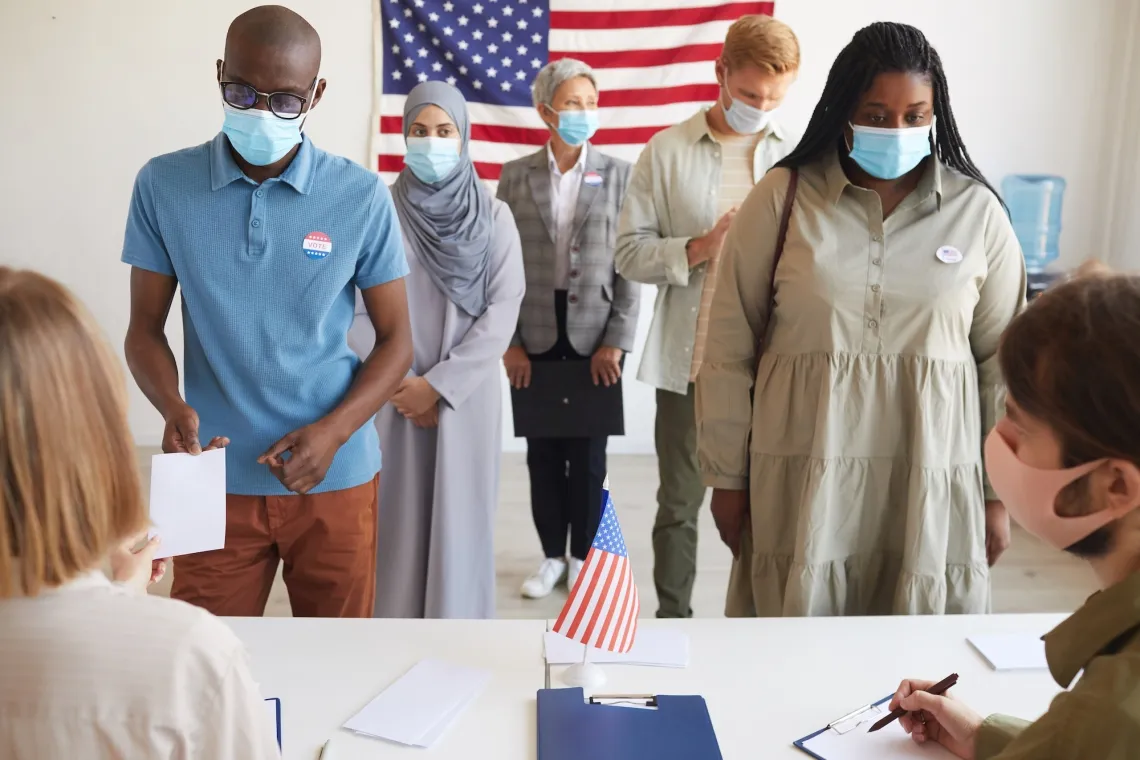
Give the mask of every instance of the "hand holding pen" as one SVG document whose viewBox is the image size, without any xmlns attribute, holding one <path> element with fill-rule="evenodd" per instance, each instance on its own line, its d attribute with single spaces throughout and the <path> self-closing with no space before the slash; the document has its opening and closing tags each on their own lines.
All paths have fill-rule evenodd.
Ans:
<svg viewBox="0 0 1140 760">
<path fill-rule="evenodd" d="M 949 689 L 957 680 L 956 676 L 937 683 L 923 680 L 909 679 L 902 682 L 890 704 L 892 715 L 887 717 L 893 720 L 896 710 L 902 727 L 916 743 L 922 744 L 928 741 L 936 742 L 958 757 L 964 760 L 972 760 L 975 756 L 975 743 L 983 718 L 950 694 Z M 891 721 L 885 718 L 875 725 L 885 725 Z"/>
</svg>

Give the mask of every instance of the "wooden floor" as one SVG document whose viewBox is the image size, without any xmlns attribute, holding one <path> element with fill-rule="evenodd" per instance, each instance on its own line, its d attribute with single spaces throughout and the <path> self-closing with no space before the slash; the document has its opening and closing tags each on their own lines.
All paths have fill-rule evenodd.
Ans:
<svg viewBox="0 0 1140 760">
<path fill-rule="evenodd" d="M 1013 544 L 993 572 L 995 612 L 1072 611 L 1094 590 L 1094 579 L 1085 564 L 1065 554 L 1046 547 L 1015 527 Z M 530 516 L 528 482 L 524 458 L 520 455 L 504 455 L 502 488 L 496 528 L 497 604 L 500 618 L 555 618 L 567 594 L 564 587 L 542 601 L 523 600 L 518 592 L 521 583 L 543 558 Z M 657 606 L 652 580 L 651 528 L 656 508 L 657 471 L 655 458 L 642 456 L 610 456 L 609 460 L 611 486 L 641 595 L 643 615 L 652 615 Z M 697 617 L 721 617 L 732 555 L 719 541 L 706 508 L 701 517 L 697 580 L 692 604 Z M 279 573 L 265 615 L 287 617 L 290 613 L 287 596 Z M 168 594 L 170 574 L 153 592 Z M 144 479 L 148 476 L 149 456 L 142 456 Z"/>
</svg>

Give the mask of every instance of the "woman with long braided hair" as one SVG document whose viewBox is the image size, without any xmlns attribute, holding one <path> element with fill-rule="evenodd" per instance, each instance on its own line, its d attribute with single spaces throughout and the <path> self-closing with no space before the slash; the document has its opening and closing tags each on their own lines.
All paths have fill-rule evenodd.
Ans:
<svg viewBox="0 0 1140 760">
<path fill-rule="evenodd" d="M 1002 203 L 969 157 L 953 114 L 941 59 L 920 30 L 898 23 L 876 23 L 859 31 L 836 60 L 802 142 L 749 194 L 729 232 L 711 316 L 705 363 L 697 382 L 699 444 L 704 478 L 714 488 L 713 511 L 722 538 L 736 556 L 726 606 L 732 616 L 982 613 L 990 609 L 989 569 L 1009 543 L 1009 518 L 984 478 L 981 441 L 999 417 L 1003 393 L 997 359 L 998 336 L 1025 303 L 1024 261 Z"/>
</svg>

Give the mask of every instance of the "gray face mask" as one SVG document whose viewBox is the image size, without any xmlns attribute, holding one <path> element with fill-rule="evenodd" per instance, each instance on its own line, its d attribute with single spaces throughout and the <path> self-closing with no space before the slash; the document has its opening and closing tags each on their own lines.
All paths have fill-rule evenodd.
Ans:
<svg viewBox="0 0 1140 760">
<path fill-rule="evenodd" d="M 725 95 L 724 114 L 729 127 L 738 134 L 747 135 L 757 134 L 766 128 L 771 123 L 771 113 L 751 106 L 738 100 L 728 103 L 729 97 L 727 86 L 723 86 L 723 90 Z"/>
</svg>

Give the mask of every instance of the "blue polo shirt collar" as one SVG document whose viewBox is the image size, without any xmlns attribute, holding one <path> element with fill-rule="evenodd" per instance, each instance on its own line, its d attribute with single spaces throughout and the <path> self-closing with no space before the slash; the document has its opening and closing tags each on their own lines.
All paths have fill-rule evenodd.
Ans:
<svg viewBox="0 0 1140 760">
<path fill-rule="evenodd" d="M 238 180 L 247 179 L 231 154 L 228 139 L 220 131 L 211 142 L 209 150 L 210 155 L 211 187 L 216 191 Z M 301 194 L 308 194 L 313 179 L 314 157 L 314 149 L 310 140 L 302 134 L 302 145 L 280 178 Z"/>
</svg>

